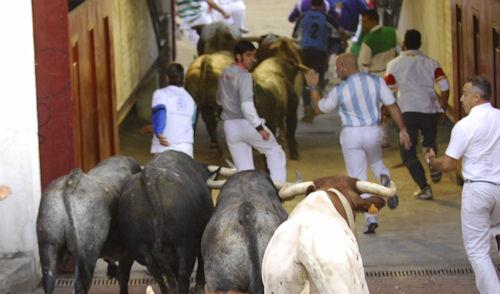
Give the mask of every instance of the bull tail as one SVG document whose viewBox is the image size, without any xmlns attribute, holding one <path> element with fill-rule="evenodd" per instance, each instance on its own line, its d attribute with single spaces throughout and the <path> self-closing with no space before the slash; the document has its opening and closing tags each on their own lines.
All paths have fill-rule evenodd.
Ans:
<svg viewBox="0 0 500 294">
<path fill-rule="evenodd" d="M 152 252 L 156 253 L 160 253 L 161 249 L 164 219 L 163 213 L 163 209 L 160 195 L 156 187 L 156 183 L 160 174 L 159 170 L 153 167 L 145 167 L 141 175 L 141 180 L 145 188 L 146 192 L 146 196 L 150 203 L 151 207 L 154 239 L 153 248 Z"/>
<path fill-rule="evenodd" d="M 76 213 L 76 209 L 74 201 L 76 196 L 76 193 L 81 181 L 85 175 L 81 169 L 77 168 L 72 170 L 65 182 L 63 194 L 63 200 L 71 227 L 71 232 L 74 242 L 76 262 L 77 262 L 77 276 L 76 287 L 85 289 L 85 291 L 89 289 L 93 274 L 93 268 L 89 264 L 86 257 L 81 255 L 86 255 L 82 252 L 83 248 L 81 246 L 84 236 L 82 236 L 77 221 L 75 219 Z"/>
<path fill-rule="evenodd" d="M 245 201 L 240 206 L 238 212 L 239 218 L 239 222 L 242 226 L 245 234 L 247 247 L 251 265 L 250 274 L 250 283 L 248 291 L 251 294 L 264 293 L 264 289 L 261 274 L 261 265 L 262 261 L 258 246 L 257 237 L 257 232 L 255 226 L 256 219 L 255 208 L 251 202 Z"/>
</svg>

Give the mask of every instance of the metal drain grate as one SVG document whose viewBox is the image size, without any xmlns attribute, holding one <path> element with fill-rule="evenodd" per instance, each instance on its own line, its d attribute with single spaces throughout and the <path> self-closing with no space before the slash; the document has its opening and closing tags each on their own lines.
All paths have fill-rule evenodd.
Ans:
<svg viewBox="0 0 500 294">
<path fill-rule="evenodd" d="M 388 270 L 372 270 L 374 271 L 366 270 L 364 275 L 368 278 L 398 277 L 426 276 L 445 276 L 468 275 L 472 275 L 473 271 L 470 265 L 466 265 L 464 266 L 446 266 L 438 268 L 422 268 L 402 269 L 396 270 L 392 269 Z M 498 272 L 500 272 L 500 263 L 496 267 Z"/>
<path fill-rule="evenodd" d="M 100 278 L 94 278 L 92 282 L 92 286 L 114 286 L 119 284 L 117 280 L 116 279 Z M 156 281 L 152 278 L 131 278 L 129 281 L 129 286 L 133 286 L 148 285 L 156 284 Z M 74 279 L 70 278 L 59 278 L 56 282 L 56 287 L 73 287 L 74 285 Z"/>
<path fill-rule="evenodd" d="M 469 275 L 473 274 L 472 268 L 467 265 L 463 266 L 445 266 L 438 268 L 421 268 L 393 269 L 395 268 L 384 270 L 366 270 L 364 275 L 368 278 L 383 278 L 387 277 L 394 278 L 401 277 L 424 276 L 446 276 Z M 147 278 L 131 278 L 129 281 L 129 286 L 139 286 L 156 284 L 155 278 Z M 118 285 L 118 281 L 116 279 L 100 278 L 94 278 L 92 284 L 94 286 L 113 286 Z M 74 279 L 70 278 L 59 278 L 56 282 L 56 287 L 73 287 L 74 283 Z M 500 272 L 500 263 L 496 267 L 498 272 Z"/>
</svg>

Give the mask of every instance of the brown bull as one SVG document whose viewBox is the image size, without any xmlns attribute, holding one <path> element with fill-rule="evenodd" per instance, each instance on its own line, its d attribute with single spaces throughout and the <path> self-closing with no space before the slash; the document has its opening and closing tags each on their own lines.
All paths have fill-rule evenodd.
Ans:
<svg viewBox="0 0 500 294">
<path fill-rule="evenodd" d="M 221 107 L 216 102 L 216 96 L 219 77 L 223 70 L 231 64 L 234 59 L 232 53 L 227 51 L 221 51 L 216 53 L 203 55 L 194 60 L 187 71 L 185 81 L 185 87 L 194 99 L 205 123 L 210 139 L 210 150 L 217 152 L 218 156 L 222 156 L 217 138 L 217 124 L 221 111 Z"/>
<path fill-rule="evenodd" d="M 283 144 L 286 138 L 290 159 L 295 160 L 299 158 L 298 146 L 295 137 L 295 133 L 297 125 L 297 120 L 298 94 L 301 90 L 302 80 L 302 75 L 300 71 L 303 67 L 298 47 L 291 39 L 287 38 L 272 36 L 268 36 L 261 43 L 257 52 L 259 60 L 263 59 L 255 69 L 252 74 L 254 82 L 254 94 L 256 107 L 260 116 L 266 119 L 266 124 L 273 133 L 277 135 L 279 141 Z"/>
<path fill-rule="evenodd" d="M 256 106 L 259 115 L 266 120 L 266 124 L 275 134 L 279 130 L 279 139 L 282 144 L 286 137 L 291 159 L 298 159 L 297 144 L 295 138 L 295 132 L 297 124 L 297 115 L 298 97 L 296 93 L 300 93 L 302 85 L 302 77 L 299 73 L 299 68 L 302 68 L 300 54 L 296 45 L 291 39 L 279 37 L 273 35 L 264 38 L 256 54 L 262 58 L 266 58 L 255 69 L 253 75 Z M 221 156 L 221 152 L 217 137 L 217 124 L 221 110 L 220 106 L 216 102 L 216 96 L 219 77 L 222 71 L 234 61 L 233 54 L 227 51 L 221 51 L 215 53 L 202 55 L 193 61 L 188 70 L 186 76 L 185 88 L 193 97 L 197 104 L 203 120 L 205 122 L 210 139 L 210 150 Z"/>
</svg>

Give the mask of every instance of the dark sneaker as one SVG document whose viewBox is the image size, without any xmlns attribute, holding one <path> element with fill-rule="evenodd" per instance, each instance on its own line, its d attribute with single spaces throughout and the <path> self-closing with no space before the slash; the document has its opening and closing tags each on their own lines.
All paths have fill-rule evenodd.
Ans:
<svg viewBox="0 0 500 294">
<path fill-rule="evenodd" d="M 394 195 L 394 196 L 387 199 L 387 205 L 390 209 L 394 209 L 398 206 L 399 202 L 399 199 L 397 195 Z M 384 174 L 383 173 L 380 177 L 380 181 L 382 185 L 386 187 L 390 187 L 390 179 L 388 175 Z"/>
<path fill-rule="evenodd" d="M 368 223 L 365 228 L 363 232 L 363 234 L 374 234 L 376 229 L 378 228 L 378 223 L 374 222 L 370 222 L 372 223 Z"/>
<path fill-rule="evenodd" d="M 442 173 L 439 171 L 431 167 L 429 167 L 430 173 L 431 178 L 434 183 L 436 183 L 440 181 L 442 177 Z"/>
<path fill-rule="evenodd" d="M 433 199 L 433 196 L 432 191 L 430 186 L 427 186 L 421 190 L 414 193 L 414 197 L 415 195 L 418 199 L 425 200 L 429 200 Z"/>
</svg>

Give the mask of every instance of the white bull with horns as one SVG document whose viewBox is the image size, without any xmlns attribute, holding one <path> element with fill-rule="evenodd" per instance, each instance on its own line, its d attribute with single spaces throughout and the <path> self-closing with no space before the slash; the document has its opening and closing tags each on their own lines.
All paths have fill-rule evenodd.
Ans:
<svg viewBox="0 0 500 294">
<path fill-rule="evenodd" d="M 282 294 L 315 293 L 333 294 L 338 293 L 370 293 L 365 279 L 363 264 L 354 232 L 354 218 L 355 212 L 368 211 L 374 212 L 383 207 L 386 202 L 380 196 L 387 198 L 395 197 L 396 189 L 392 181 L 390 188 L 344 176 L 318 178 L 317 180 L 283 187 L 280 191 L 280 198 L 287 199 L 304 193 L 308 196 L 298 204 L 285 222 L 280 225 L 269 242 L 262 263 L 262 278 L 266 293 Z M 364 199 L 359 196 L 360 193 L 369 193 L 379 195 Z"/>
</svg>

